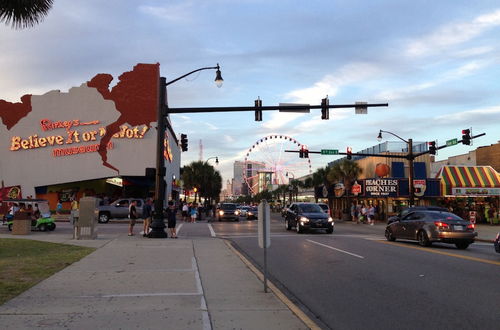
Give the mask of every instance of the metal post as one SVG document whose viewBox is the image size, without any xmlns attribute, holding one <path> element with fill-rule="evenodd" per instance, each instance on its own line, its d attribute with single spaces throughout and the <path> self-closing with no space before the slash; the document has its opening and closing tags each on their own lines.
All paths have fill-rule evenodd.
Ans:
<svg viewBox="0 0 500 330">
<path fill-rule="evenodd" d="M 263 219 L 260 220 L 263 222 L 263 235 L 264 255 L 264 292 L 267 293 L 267 243 L 268 245 L 267 238 L 267 220 L 266 222 L 267 214 L 267 201 L 263 199 Z"/>
<path fill-rule="evenodd" d="M 156 166 L 155 198 L 153 220 L 151 226 L 151 231 L 148 235 L 149 238 L 168 238 L 167 234 L 164 229 L 166 227 L 164 223 L 163 213 L 165 194 L 165 183 L 164 179 L 166 170 L 164 164 L 165 164 L 164 155 L 164 142 L 166 126 L 166 119 L 167 111 L 166 78 L 160 77 L 160 83 L 159 98 L 157 122 L 157 143 Z"/>
<path fill-rule="evenodd" d="M 409 193 L 410 207 L 414 206 L 415 202 L 414 188 L 414 184 L 413 180 L 414 176 L 414 166 L 413 162 L 414 162 L 413 150 L 413 146 L 412 139 L 408 139 L 408 150 L 409 170 Z"/>
</svg>

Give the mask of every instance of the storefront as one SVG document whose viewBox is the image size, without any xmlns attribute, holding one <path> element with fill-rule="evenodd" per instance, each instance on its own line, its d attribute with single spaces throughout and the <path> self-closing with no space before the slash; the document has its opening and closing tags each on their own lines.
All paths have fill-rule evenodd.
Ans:
<svg viewBox="0 0 500 330">
<path fill-rule="evenodd" d="M 110 199 L 114 195 L 142 195 L 136 197 L 146 197 L 154 188 L 153 182 L 146 175 L 146 168 L 156 168 L 156 127 L 159 87 L 159 64 L 138 64 L 131 70 L 120 75 L 115 86 L 109 86 L 114 77 L 108 74 L 98 74 L 86 82 L 65 92 L 54 90 L 41 95 L 24 95 L 18 103 L 0 100 L 0 178 L 7 187 L 18 186 L 22 197 L 45 198 L 51 200 L 51 209 L 59 199 L 69 205 L 69 199 L 90 195 L 107 194 Z M 164 159 L 166 170 L 166 196 L 173 199 L 178 194 L 178 181 L 180 169 L 180 149 L 174 132 L 169 124 L 164 140 L 165 148 Z"/>
<path fill-rule="evenodd" d="M 498 222 L 498 211 L 500 207 L 500 174 L 494 170 L 491 166 L 443 166 L 438 174 L 440 181 L 442 196 L 442 203 L 455 213 L 465 218 L 469 217 L 471 211 L 475 212 L 476 222 L 481 223 L 487 222 L 487 213 L 490 208 L 495 209 L 495 222 Z"/>
</svg>

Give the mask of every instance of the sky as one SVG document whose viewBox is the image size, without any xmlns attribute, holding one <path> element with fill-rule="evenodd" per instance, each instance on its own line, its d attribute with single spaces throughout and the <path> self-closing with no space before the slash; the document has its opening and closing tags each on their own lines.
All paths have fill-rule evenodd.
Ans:
<svg viewBox="0 0 500 330">
<path fill-rule="evenodd" d="M 345 0 L 275 0 L 144 0 L 54 0 L 54 6 L 42 23 L 30 29 L 18 30 L 0 24 L 0 98 L 16 103 L 23 94 L 43 94 L 54 89 L 65 91 L 86 81 L 98 73 L 109 73 L 116 77 L 123 72 L 131 70 L 136 63 L 160 63 L 161 74 L 169 81 L 198 68 L 220 64 L 224 83 L 220 89 L 214 85 L 215 72 L 207 69 L 168 86 L 168 105 L 173 108 L 253 106 L 258 96 L 264 106 L 291 103 L 318 105 L 328 95 L 330 104 L 352 104 L 358 101 L 373 103 L 388 103 L 389 107 L 369 108 L 367 115 L 356 115 L 353 109 L 330 109 L 330 120 L 321 120 L 320 109 L 307 113 L 284 113 L 265 111 L 261 122 L 254 121 L 254 112 L 170 115 L 174 130 L 188 135 L 190 151 L 182 153 L 182 165 L 217 156 L 224 181 L 233 178 L 233 161 L 248 159 L 285 160 L 295 167 L 293 176 L 301 176 L 308 167 L 296 154 L 278 152 L 297 146 L 288 141 L 267 150 L 252 149 L 256 142 L 267 136 L 278 135 L 291 137 L 311 150 L 334 149 L 345 151 L 349 145 L 355 152 L 379 144 L 376 138 L 381 128 L 413 141 L 437 141 L 438 146 L 453 138 L 461 139 L 461 129 L 472 128 L 473 135 L 486 132 L 486 136 L 475 139 L 472 146 L 458 145 L 437 151 L 437 161 L 500 141 L 500 3 L 496 0 L 447 0 L 433 1 L 379 0 L 375 1 Z M 341 156 L 310 155 L 312 171 Z M 397 141 L 393 136 L 384 135 L 384 141 Z"/>
</svg>

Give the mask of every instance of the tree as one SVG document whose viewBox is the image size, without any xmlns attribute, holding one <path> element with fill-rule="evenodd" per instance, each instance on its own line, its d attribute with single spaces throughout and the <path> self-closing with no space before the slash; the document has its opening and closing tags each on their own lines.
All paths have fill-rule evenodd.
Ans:
<svg viewBox="0 0 500 330">
<path fill-rule="evenodd" d="M 349 207 L 350 201 L 350 197 L 349 193 L 351 189 L 352 182 L 357 179 L 362 172 L 362 170 L 356 162 L 345 158 L 335 163 L 330 167 L 327 177 L 328 181 L 332 184 L 340 181 L 344 184 L 347 198 L 347 204 Z"/>
<path fill-rule="evenodd" d="M 214 169 L 214 167 L 203 161 L 196 161 L 182 167 L 182 177 L 185 190 L 190 190 L 197 188 L 197 192 L 195 195 L 195 203 L 197 200 L 198 195 L 211 203 L 213 199 L 217 200 L 222 188 L 222 178 L 219 172 Z"/>
<path fill-rule="evenodd" d="M 53 3 L 53 0 L 4 0 L 0 2 L 0 21 L 7 25 L 11 24 L 12 28 L 20 29 L 32 27 L 41 22 L 45 18 L 52 7 Z"/>
<path fill-rule="evenodd" d="M 324 168 L 319 168 L 313 173 L 312 180 L 312 187 L 316 188 L 322 185 L 329 187 L 330 183 L 327 177 L 330 168 L 326 167 Z M 317 204 L 318 200 L 317 196 L 316 195 L 315 198 Z"/>
</svg>

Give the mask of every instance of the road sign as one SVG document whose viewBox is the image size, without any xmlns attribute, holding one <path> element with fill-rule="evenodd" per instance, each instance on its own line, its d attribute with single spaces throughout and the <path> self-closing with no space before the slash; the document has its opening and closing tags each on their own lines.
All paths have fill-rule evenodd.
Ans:
<svg viewBox="0 0 500 330">
<path fill-rule="evenodd" d="M 455 139 L 447 140 L 446 142 L 446 146 L 452 146 L 457 144 L 458 142 L 457 138 L 453 138 Z"/>
<path fill-rule="evenodd" d="M 355 114 L 366 114 L 368 113 L 367 108 L 367 102 L 355 102 L 356 107 L 355 108 Z"/>
<path fill-rule="evenodd" d="M 258 207 L 258 240 L 260 248 L 266 248 L 270 246 L 270 207 L 266 200 L 263 200 Z"/>
<path fill-rule="evenodd" d="M 339 153 L 339 151 L 335 149 L 321 149 L 321 155 L 338 155 Z"/>
</svg>

